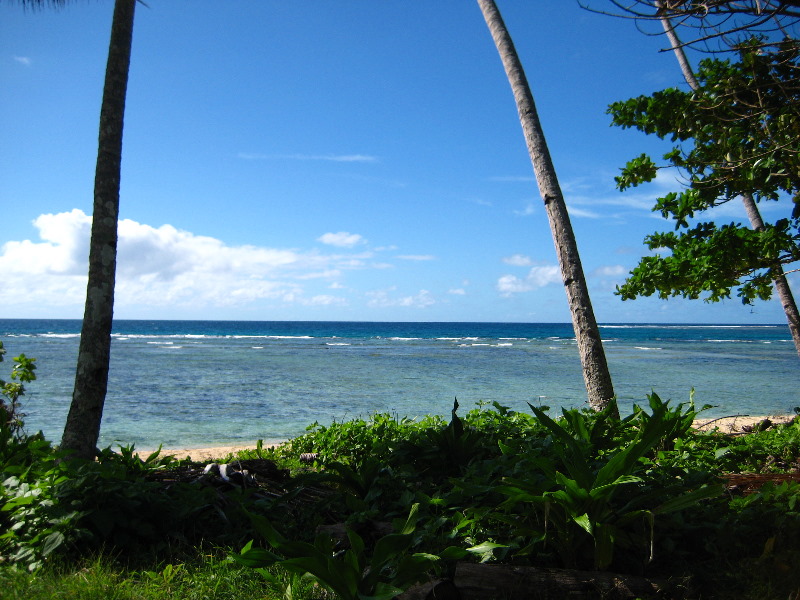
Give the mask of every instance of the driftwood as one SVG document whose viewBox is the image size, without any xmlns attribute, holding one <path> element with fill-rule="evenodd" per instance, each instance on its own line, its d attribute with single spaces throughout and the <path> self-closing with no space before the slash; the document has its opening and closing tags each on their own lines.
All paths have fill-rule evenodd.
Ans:
<svg viewBox="0 0 800 600">
<path fill-rule="evenodd" d="M 461 600 L 462 597 L 455 585 L 452 581 L 444 579 L 438 579 L 413 586 L 394 600 Z"/>
<path fill-rule="evenodd" d="M 687 580 L 664 581 L 653 580 L 643 577 L 600 572 L 579 571 L 564 569 L 464 563 L 459 563 L 456 568 L 451 587 L 442 582 L 431 582 L 413 587 L 396 600 L 547 600 L 602 598 L 606 600 L 615 600 L 667 598 L 672 600 L 684 597 L 687 592 Z"/>
</svg>

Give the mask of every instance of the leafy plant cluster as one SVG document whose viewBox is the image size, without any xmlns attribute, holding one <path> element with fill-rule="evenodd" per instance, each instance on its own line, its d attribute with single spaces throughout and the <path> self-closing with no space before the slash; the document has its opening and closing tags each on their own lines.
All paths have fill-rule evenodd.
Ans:
<svg viewBox="0 0 800 600">
<path fill-rule="evenodd" d="M 6 440 L 21 433 L 24 416 L 20 410 L 20 399 L 25 393 L 24 384 L 35 380 L 36 376 L 34 372 L 36 367 L 34 358 L 28 358 L 23 353 L 13 358 L 14 364 L 11 374 L 11 381 L 7 382 L 0 378 L 0 440 Z M 0 341 L 0 362 L 3 362 L 6 351 L 2 341 Z"/>
<path fill-rule="evenodd" d="M 316 579 L 345 598 L 387 597 L 358 574 L 375 573 L 368 560 L 381 544 L 376 520 L 394 520 L 398 528 L 408 524 L 409 506 L 415 522 L 413 530 L 401 529 L 406 535 L 392 566 L 381 560 L 386 590 L 392 589 L 397 567 L 412 559 L 445 573 L 454 560 L 496 561 L 522 565 L 550 566 L 656 575 L 691 574 L 717 588 L 721 571 L 732 581 L 741 575 L 730 565 L 759 559 L 765 552 L 788 557 L 800 549 L 784 531 L 792 531 L 800 524 L 795 511 L 775 511 L 784 501 L 794 506 L 800 487 L 796 484 L 767 485 L 744 500 L 725 491 L 720 473 L 771 470 L 796 466 L 800 450 L 800 423 L 739 438 L 691 429 L 698 412 L 693 402 L 672 407 L 653 393 L 645 407 L 637 407 L 625 420 L 614 419 L 612 406 L 607 411 L 564 410 L 558 419 L 531 405 L 531 416 L 517 413 L 497 404 L 473 410 L 459 418 L 456 403 L 449 424 L 429 419 L 425 427 L 385 415 L 324 427 L 315 424 L 308 434 L 290 443 L 297 450 L 318 452 L 317 472 L 307 475 L 336 488 L 339 493 L 327 500 L 328 519 L 346 522 L 348 535 L 338 541 L 324 532 L 298 546 L 280 531 L 286 526 L 276 521 L 258 525 L 265 548 L 249 543 L 237 558 L 250 566 L 283 565 Z M 761 535 L 746 539 L 733 534 L 741 517 L 758 513 Z M 349 571 L 350 586 L 345 594 L 340 579 L 326 574 Z M 348 444 L 358 439 L 357 452 L 348 458 Z M 371 423 L 382 435 L 370 436 Z"/>
</svg>

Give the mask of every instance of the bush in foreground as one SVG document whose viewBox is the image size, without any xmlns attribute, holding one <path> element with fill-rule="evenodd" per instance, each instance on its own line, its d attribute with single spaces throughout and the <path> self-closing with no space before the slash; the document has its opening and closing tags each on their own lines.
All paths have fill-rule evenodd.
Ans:
<svg viewBox="0 0 800 600">
<path fill-rule="evenodd" d="M 382 593 L 387 598 L 412 583 L 411 566 L 447 577 L 457 561 L 601 570 L 660 578 L 691 576 L 702 598 L 786 597 L 798 587 L 793 578 L 800 554 L 800 484 L 788 482 L 767 483 L 746 496 L 725 486 L 724 473 L 794 470 L 800 455 L 800 425 L 796 422 L 740 438 L 691 430 L 697 411 L 692 403 L 672 407 L 655 396 L 622 421 L 607 413 L 565 409 L 558 419 L 533 406 L 527 415 L 497 405 L 482 405 L 460 417 L 455 404 L 449 421 L 433 416 L 417 421 L 382 415 L 324 426 L 315 423 L 306 434 L 272 450 L 259 448 L 225 460 L 253 470 L 267 460 L 292 476 L 233 480 L 202 473 L 202 466 L 154 454 L 142 459 L 129 448 L 103 451 L 94 463 L 64 461 L 42 436 L 11 436 L 0 447 L 2 479 L 0 550 L 6 563 L 41 570 L 34 580 L 4 568 L 3 576 L 32 582 L 69 577 L 68 557 L 97 555 L 98 550 L 116 558 L 109 569 L 123 580 L 145 582 L 131 573 L 155 573 L 163 579 L 206 577 L 191 566 L 211 548 L 227 548 L 241 561 L 258 568 L 266 589 L 306 598 L 332 596 L 325 588 L 337 590 L 340 597 Z M 343 573 L 336 560 L 350 566 L 350 581 L 336 583 L 327 572 Z M 241 572 L 231 565 L 211 569 L 237 578 Z"/>
</svg>

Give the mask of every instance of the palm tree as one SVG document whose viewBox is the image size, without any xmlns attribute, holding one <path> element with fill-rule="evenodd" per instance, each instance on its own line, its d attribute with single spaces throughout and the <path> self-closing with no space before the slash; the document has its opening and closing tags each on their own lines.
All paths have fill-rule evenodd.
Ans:
<svg viewBox="0 0 800 600">
<path fill-rule="evenodd" d="M 115 0 L 100 119 L 98 149 L 94 189 L 93 219 L 91 233 L 87 292 L 73 395 L 62 439 L 62 448 L 89 460 L 95 456 L 108 380 L 113 312 L 117 247 L 120 177 L 124 112 L 130 60 L 135 7 L 137 0 Z"/>
<path fill-rule="evenodd" d="M 593 311 L 574 235 L 567 210 L 538 116 L 530 88 L 513 43 L 494 0 L 477 0 L 499 53 L 515 98 L 523 131 L 538 185 L 548 216 L 573 322 L 590 406 L 597 411 L 606 408 L 615 396 L 598 326 Z"/>
<path fill-rule="evenodd" d="M 114 298 L 123 124 L 136 0 L 115 0 L 100 117 L 98 146 L 94 190 L 93 217 L 91 233 L 87 292 L 73 395 L 62 439 L 61 447 L 77 457 L 91 459 L 95 456 L 108 380 Z M 45 3 L 61 7 L 66 0 L 22 0 L 22 4 L 41 8 Z"/>
<path fill-rule="evenodd" d="M 779 264 L 774 267 L 775 276 L 773 280 L 773 284 L 786 316 L 789 328 L 796 350 L 800 355 L 800 312 L 796 303 L 782 266 Z M 685 80 L 693 91 L 698 91 L 700 86 L 690 65 L 682 44 L 672 24 L 668 10 L 661 0 L 654 0 L 653 2 L 660 20 L 680 67 Z M 757 205 L 751 193 L 743 193 L 741 198 L 752 229 L 758 231 L 763 230 L 765 226 Z"/>
</svg>

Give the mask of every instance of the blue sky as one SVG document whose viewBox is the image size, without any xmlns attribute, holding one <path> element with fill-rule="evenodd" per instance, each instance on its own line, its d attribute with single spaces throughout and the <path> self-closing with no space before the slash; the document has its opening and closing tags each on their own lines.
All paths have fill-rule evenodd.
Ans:
<svg viewBox="0 0 800 600">
<path fill-rule="evenodd" d="M 124 137 L 116 318 L 299 320 L 493 321 L 565 322 L 570 320 L 546 216 L 541 204 L 508 83 L 476 2 L 464 0 L 358 2 L 354 1 L 166 2 L 154 0 L 137 8 Z M 667 146 L 636 132 L 609 127 L 608 103 L 682 83 L 673 55 L 659 52 L 666 40 L 642 35 L 632 22 L 585 12 L 575 1 L 518 2 L 498 1 L 526 70 L 573 222 L 598 321 L 605 322 L 785 323 L 778 301 L 743 307 L 736 298 L 715 306 L 696 301 L 643 299 L 623 302 L 612 292 L 645 251 L 643 236 L 672 226 L 650 211 L 655 198 L 679 185 L 666 173 L 650 186 L 619 193 L 612 179 L 626 160 L 644 152 L 658 153 Z M 113 2 L 72 2 L 65 9 L 32 11 L 7 2 L 0 5 L 0 259 L 2 316 L 14 318 L 78 318 L 82 315 L 99 110 Z M 721 221 L 746 221 L 738 205 L 713 213 Z M 763 208 L 766 220 L 785 212 L 776 205 Z"/>
</svg>

